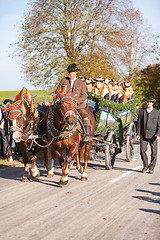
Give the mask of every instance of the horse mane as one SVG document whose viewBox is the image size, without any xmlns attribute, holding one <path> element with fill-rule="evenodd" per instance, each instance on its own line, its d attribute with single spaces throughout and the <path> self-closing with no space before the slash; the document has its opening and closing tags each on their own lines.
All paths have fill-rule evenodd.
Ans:
<svg viewBox="0 0 160 240">
<path fill-rule="evenodd" d="M 74 98 L 75 94 L 75 92 L 71 92 L 68 88 L 65 88 L 60 91 L 56 90 L 55 93 L 55 94 L 53 101 L 53 105 L 60 97 L 60 99 L 64 97 L 69 96 L 73 98 Z"/>
<path fill-rule="evenodd" d="M 23 88 L 19 93 L 19 94 L 15 96 L 15 102 L 19 100 L 27 100 L 29 103 L 31 107 L 31 112 L 34 113 L 35 112 L 34 99 L 32 94 L 30 93 L 29 92 L 24 86 Z"/>
<path fill-rule="evenodd" d="M 31 102 L 33 97 L 33 95 L 29 93 L 29 92 L 24 86 L 23 89 L 19 92 L 20 93 L 16 95 L 15 98 L 15 102 L 19 100 L 23 100 L 25 98 L 29 101 Z"/>
</svg>

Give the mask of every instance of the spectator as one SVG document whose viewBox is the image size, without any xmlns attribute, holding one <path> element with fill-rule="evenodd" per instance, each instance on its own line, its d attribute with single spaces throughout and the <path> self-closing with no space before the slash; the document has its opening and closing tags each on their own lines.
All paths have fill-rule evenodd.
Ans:
<svg viewBox="0 0 160 240">
<path fill-rule="evenodd" d="M 154 170 L 157 160 L 157 142 L 160 138 L 160 112 L 154 108 L 153 109 L 153 105 L 155 101 L 153 97 L 149 97 L 146 102 L 146 108 L 144 109 L 140 109 L 138 113 L 137 128 L 137 139 L 140 140 L 140 153 L 143 164 L 143 166 L 142 173 L 146 173 L 148 168 L 149 168 L 149 173 L 153 175 Z M 148 144 L 148 142 L 151 148 L 151 160 L 149 165 L 148 161 L 148 157 L 146 153 Z"/>
<path fill-rule="evenodd" d="M 6 114 L 0 107 L 0 130 L 1 146 L 1 155 L 4 159 L 6 158 L 7 148 L 7 142 L 8 144 L 7 138 L 6 123 L 5 119 L 6 115 Z M 1 107 L 3 107 L 2 104 Z"/>
</svg>

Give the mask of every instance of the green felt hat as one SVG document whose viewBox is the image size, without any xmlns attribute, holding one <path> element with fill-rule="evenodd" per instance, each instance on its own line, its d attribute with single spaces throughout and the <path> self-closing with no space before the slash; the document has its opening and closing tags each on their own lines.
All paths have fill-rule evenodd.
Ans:
<svg viewBox="0 0 160 240">
<path fill-rule="evenodd" d="M 77 64 L 73 63 L 71 63 L 66 70 L 69 72 L 72 72 L 79 71 L 78 66 L 77 68 Z"/>
<path fill-rule="evenodd" d="M 156 101 L 153 96 L 149 96 L 146 101 L 149 102 L 155 102 Z"/>
</svg>

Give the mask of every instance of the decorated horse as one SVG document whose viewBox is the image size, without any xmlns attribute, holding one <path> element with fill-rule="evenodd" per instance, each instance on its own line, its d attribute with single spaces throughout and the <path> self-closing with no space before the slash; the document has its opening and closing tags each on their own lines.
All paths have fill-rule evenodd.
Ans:
<svg viewBox="0 0 160 240">
<path fill-rule="evenodd" d="M 63 94 L 59 92 L 56 92 L 57 96 L 56 100 L 54 102 L 50 107 L 48 115 L 47 124 L 47 137 L 49 142 L 53 141 L 48 147 L 48 151 L 50 155 L 50 159 L 54 159 L 58 158 L 62 169 L 62 176 L 60 180 L 60 184 L 64 185 L 68 183 L 68 171 L 69 165 L 75 157 L 77 163 L 76 168 L 81 174 L 81 180 L 87 180 L 87 166 L 89 157 L 89 153 L 91 149 L 92 145 L 92 141 L 90 142 L 84 142 L 85 130 L 83 125 L 82 120 L 77 111 L 76 108 L 75 94 L 67 89 L 67 93 Z M 94 116 L 88 109 L 87 112 L 90 119 L 91 125 L 91 136 L 93 137 L 96 125 Z M 84 169 L 80 164 L 81 158 L 84 162 Z"/>
<path fill-rule="evenodd" d="M 10 129 L 11 135 L 10 142 L 9 146 L 11 147 L 12 138 L 16 143 L 21 152 L 24 165 L 24 175 L 22 181 L 30 181 L 30 175 L 29 171 L 28 162 L 29 161 L 27 152 L 33 148 L 34 149 L 30 158 L 31 162 L 31 170 L 33 178 L 38 178 L 40 174 L 39 170 L 37 169 L 36 162 L 38 152 L 42 149 L 44 153 L 45 159 L 45 165 L 48 172 L 48 176 L 53 176 L 53 166 L 49 164 L 47 153 L 47 144 L 44 144 L 42 139 L 46 133 L 47 128 L 43 119 L 48 109 L 48 106 L 43 106 L 39 112 L 37 110 L 35 107 L 33 95 L 30 94 L 26 88 L 23 88 L 19 94 L 15 98 L 15 102 L 8 108 L 1 108 L 8 113 L 8 117 L 10 124 Z M 10 151 L 10 148 L 7 149 Z"/>
</svg>

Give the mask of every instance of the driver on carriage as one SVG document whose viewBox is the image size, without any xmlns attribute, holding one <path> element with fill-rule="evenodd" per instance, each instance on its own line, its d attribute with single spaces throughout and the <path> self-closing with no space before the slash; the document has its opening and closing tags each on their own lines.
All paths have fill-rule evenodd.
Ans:
<svg viewBox="0 0 160 240">
<path fill-rule="evenodd" d="M 92 141 L 91 136 L 91 129 L 90 120 L 88 116 L 87 112 L 85 109 L 85 104 L 87 99 L 87 95 L 85 82 L 77 78 L 77 73 L 79 70 L 76 64 L 75 63 L 71 63 L 66 70 L 68 71 L 68 77 L 62 79 L 59 84 L 57 88 L 58 91 L 60 91 L 65 88 L 67 87 L 71 92 L 75 92 L 76 96 L 77 104 L 77 110 L 82 117 L 86 133 L 84 140 L 85 142 L 89 142 Z"/>
</svg>

